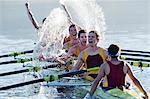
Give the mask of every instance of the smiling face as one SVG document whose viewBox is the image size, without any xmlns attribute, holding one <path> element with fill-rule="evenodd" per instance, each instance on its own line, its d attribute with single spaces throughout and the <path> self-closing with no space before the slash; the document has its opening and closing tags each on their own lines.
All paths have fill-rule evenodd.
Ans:
<svg viewBox="0 0 150 99">
<path fill-rule="evenodd" d="M 81 33 L 79 39 L 82 45 L 86 45 L 87 43 L 87 34 L 85 33 Z"/>
<path fill-rule="evenodd" d="M 89 46 L 93 46 L 97 45 L 97 44 L 99 40 L 98 39 L 98 34 L 97 36 L 96 32 L 92 31 L 90 32 L 89 32 L 88 36 L 88 40 Z"/>
<path fill-rule="evenodd" d="M 70 36 L 75 37 L 77 36 L 77 31 L 75 26 L 73 25 L 74 26 L 70 26 L 69 31 Z"/>
</svg>

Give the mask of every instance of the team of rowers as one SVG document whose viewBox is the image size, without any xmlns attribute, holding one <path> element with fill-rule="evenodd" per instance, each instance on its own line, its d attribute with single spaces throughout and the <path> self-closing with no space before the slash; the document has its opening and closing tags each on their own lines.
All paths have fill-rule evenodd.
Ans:
<svg viewBox="0 0 150 99">
<path fill-rule="evenodd" d="M 135 85 L 143 94 L 145 98 L 146 99 L 148 99 L 148 95 L 140 83 L 134 75 L 128 63 L 119 59 L 120 53 L 121 50 L 120 50 L 119 46 L 115 44 L 111 44 L 108 48 L 107 50 L 103 48 L 98 46 L 98 42 L 100 41 L 100 35 L 98 35 L 97 31 L 93 30 L 87 33 L 86 31 L 82 29 L 77 31 L 76 26 L 77 25 L 71 24 L 69 28 L 69 36 L 64 38 L 63 44 L 63 48 L 66 50 L 67 54 L 63 56 L 55 58 L 58 62 L 62 62 L 63 60 L 64 64 L 67 60 L 68 59 L 72 57 L 77 57 L 77 60 L 70 70 L 71 71 L 73 71 L 83 69 L 87 69 L 95 67 L 99 67 L 99 71 L 94 71 L 86 73 L 82 75 L 82 78 L 84 78 L 93 82 L 90 92 L 85 96 L 85 99 L 87 98 L 88 99 L 92 97 L 98 85 L 100 84 L 100 85 L 105 91 L 114 88 L 120 88 L 122 91 L 126 83 L 125 79 L 127 75 L 129 76 Z M 30 10 L 29 7 L 28 3 L 26 3 L 26 7 L 31 20 L 36 29 L 38 29 L 41 27 L 38 27 L 37 23 L 34 19 Z M 38 58 L 42 61 L 48 61 L 52 58 L 46 57 L 42 55 Z M 101 85 L 100 83 L 101 81 Z"/>
</svg>

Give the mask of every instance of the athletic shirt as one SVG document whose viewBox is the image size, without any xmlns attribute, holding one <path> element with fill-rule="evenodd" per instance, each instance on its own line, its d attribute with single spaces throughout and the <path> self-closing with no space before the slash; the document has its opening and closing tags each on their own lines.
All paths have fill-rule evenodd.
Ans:
<svg viewBox="0 0 150 99">
<path fill-rule="evenodd" d="M 108 83 L 108 87 L 112 88 L 116 88 L 116 87 L 120 88 L 120 87 L 124 86 L 125 82 L 125 77 L 126 75 L 123 70 L 124 64 L 124 63 L 125 62 L 121 61 L 122 62 L 117 65 L 112 64 L 110 61 L 107 61 L 107 63 L 108 63 L 110 68 L 110 72 L 107 76 Z"/>
<path fill-rule="evenodd" d="M 80 53 L 80 49 L 78 44 L 76 47 L 76 56 L 78 57 Z"/>
<path fill-rule="evenodd" d="M 71 37 L 69 36 L 70 37 L 65 37 L 63 43 L 64 44 L 70 41 L 71 41 Z"/>
<path fill-rule="evenodd" d="M 98 54 L 94 55 L 88 55 L 87 51 L 85 49 L 84 52 L 84 58 L 85 68 L 87 69 L 95 67 L 100 67 L 101 64 L 105 62 L 106 62 L 106 57 L 104 55 L 104 49 L 100 48 L 100 50 Z M 85 78 L 88 80 L 92 81 L 97 77 L 98 71 L 97 69 L 97 71 L 93 71 L 89 72 L 87 77 Z"/>
<path fill-rule="evenodd" d="M 68 52 L 70 48 L 77 44 L 77 42 L 75 43 L 73 43 L 73 41 L 71 37 L 69 36 L 70 37 L 65 37 L 63 43 L 63 44 L 68 43 L 68 48 L 67 46 L 66 52 Z"/>
</svg>

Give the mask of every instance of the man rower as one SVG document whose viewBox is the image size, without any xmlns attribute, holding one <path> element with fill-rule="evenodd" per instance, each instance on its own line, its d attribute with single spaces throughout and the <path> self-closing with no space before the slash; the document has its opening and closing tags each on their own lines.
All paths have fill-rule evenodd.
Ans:
<svg viewBox="0 0 150 99">
<path fill-rule="evenodd" d="M 92 97 L 101 79 L 106 76 L 107 78 L 108 83 L 107 87 L 103 87 L 102 89 L 104 89 L 106 91 L 113 88 L 118 88 L 122 90 L 123 90 L 123 86 L 125 85 L 125 78 L 127 74 L 128 74 L 131 79 L 137 88 L 144 94 L 145 98 L 146 99 L 148 99 L 148 97 L 147 93 L 141 85 L 140 83 L 133 74 L 130 68 L 130 65 L 124 61 L 120 60 L 119 61 L 120 49 L 117 45 L 111 44 L 108 49 L 108 53 L 110 57 L 110 60 L 107 60 L 107 62 L 102 64 L 100 67 L 100 69 L 98 75 L 94 81 L 91 87 L 90 93 L 85 96 L 90 96 Z"/>
<path fill-rule="evenodd" d="M 95 31 L 90 31 L 88 35 L 88 43 L 89 43 L 87 48 L 81 52 L 75 65 L 72 70 L 78 70 L 82 68 L 84 66 L 85 69 L 87 69 L 100 66 L 102 63 L 106 62 L 107 57 L 108 55 L 107 56 L 107 52 L 106 50 L 102 48 L 97 46 L 97 45 L 99 41 L 99 36 L 97 32 Z M 96 72 L 92 72 L 85 75 L 84 78 L 86 78 L 88 80 L 93 81 L 96 77 L 98 73 L 98 71 L 94 71 Z"/>
</svg>

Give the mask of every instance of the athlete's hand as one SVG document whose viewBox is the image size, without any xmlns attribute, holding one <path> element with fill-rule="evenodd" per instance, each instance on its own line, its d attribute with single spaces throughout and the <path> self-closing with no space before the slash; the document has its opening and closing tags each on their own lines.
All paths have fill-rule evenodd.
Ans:
<svg viewBox="0 0 150 99">
<path fill-rule="evenodd" d="M 149 99 L 148 93 L 144 93 L 144 97 L 142 98 L 146 99 Z"/>
<path fill-rule="evenodd" d="M 25 2 L 25 5 L 28 9 L 30 6 L 29 2 L 28 1 L 26 4 Z"/>
<path fill-rule="evenodd" d="M 41 54 L 39 57 L 40 62 L 41 61 L 45 61 L 47 59 L 44 57 L 45 56 Z"/>
</svg>

